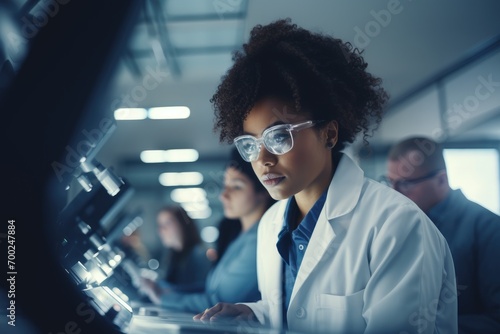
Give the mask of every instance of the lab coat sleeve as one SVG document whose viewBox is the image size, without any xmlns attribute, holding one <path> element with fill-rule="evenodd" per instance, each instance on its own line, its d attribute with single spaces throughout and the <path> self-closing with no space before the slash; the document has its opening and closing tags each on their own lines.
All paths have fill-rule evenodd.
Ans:
<svg viewBox="0 0 500 334">
<path fill-rule="evenodd" d="M 269 314 L 269 303 L 263 300 L 253 303 L 239 303 L 237 304 L 242 304 L 248 306 L 252 311 L 259 322 L 260 324 L 265 325 L 269 324 L 269 320 L 267 316 L 265 316 Z"/>
<path fill-rule="evenodd" d="M 366 333 L 434 333 L 436 326 L 445 330 L 439 333 L 457 333 L 457 323 L 456 284 L 452 257 L 445 240 L 423 212 L 416 210 L 413 205 L 406 204 L 389 213 L 383 224 L 375 228 L 369 255 L 371 277 L 365 288 L 363 315 L 366 322 Z"/>
</svg>

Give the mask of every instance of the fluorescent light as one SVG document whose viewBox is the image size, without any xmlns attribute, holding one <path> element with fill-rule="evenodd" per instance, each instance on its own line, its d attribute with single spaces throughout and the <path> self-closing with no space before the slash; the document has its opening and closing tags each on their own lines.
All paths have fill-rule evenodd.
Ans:
<svg viewBox="0 0 500 334">
<path fill-rule="evenodd" d="M 193 162 L 198 160 L 199 156 L 199 154 L 197 150 L 193 149 L 171 149 L 173 150 L 168 150 L 164 151 L 164 154 L 165 162 Z"/>
<path fill-rule="evenodd" d="M 164 186 L 181 186 L 198 185 L 203 182 L 203 175 L 198 172 L 169 172 L 163 173 L 159 176 L 159 182 Z"/>
<path fill-rule="evenodd" d="M 193 149 L 173 149 L 171 150 L 146 150 L 141 152 L 140 157 L 141 161 L 145 163 L 152 163 L 175 162 L 193 162 L 198 160 L 199 154 L 197 150 Z"/>
<path fill-rule="evenodd" d="M 143 108 L 119 108 L 114 111 L 114 116 L 116 120 L 142 120 L 147 118 L 154 119 L 187 119 L 190 115 L 190 109 L 185 106 L 174 106 L 170 107 L 160 107 L 150 108 L 147 110 Z"/>
<path fill-rule="evenodd" d="M 188 216 L 193 219 L 206 219 L 210 217 L 212 213 L 211 207 L 210 209 L 209 207 L 204 210 L 197 211 L 193 211 L 187 212 Z"/>
<path fill-rule="evenodd" d="M 208 200 L 204 199 L 206 200 L 195 202 L 185 202 L 181 203 L 182 208 L 187 212 L 198 211 L 206 210 L 208 207 L 209 209 Z"/>
<path fill-rule="evenodd" d="M 151 119 L 187 119 L 190 115 L 190 109 L 185 106 L 173 106 L 169 107 L 160 107 L 150 108 L 148 111 L 148 117 Z"/>
<path fill-rule="evenodd" d="M 140 159 L 145 163 L 158 163 L 165 162 L 164 157 L 163 158 L 164 154 L 165 151 L 161 150 L 145 150 L 140 153 Z"/>
<path fill-rule="evenodd" d="M 114 111 L 114 114 L 115 120 L 142 120 L 147 118 L 147 110 L 143 108 L 119 108 Z"/>
<path fill-rule="evenodd" d="M 172 191 L 170 195 L 172 200 L 178 203 L 193 202 L 204 201 L 206 198 L 206 191 L 202 188 L 180 188 L 172 190 Z"/>
</svg>

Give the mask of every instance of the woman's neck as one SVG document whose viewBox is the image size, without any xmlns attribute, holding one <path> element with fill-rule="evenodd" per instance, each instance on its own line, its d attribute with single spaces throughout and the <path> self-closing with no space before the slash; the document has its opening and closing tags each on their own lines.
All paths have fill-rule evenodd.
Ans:
<svg viewBox="0 0 500 334">
<path fill-rule="evenodd" d="M 298 225 L 302 220 L 305 216 L 311 209 L 319 198 L 328 188 L 330 184 L 338 164 L 338 157 L 333 157 L 330 163 L 327 164 L 322 172 L 318 176 L 311 184 L 311 185 L 295 195 L 295 199 L 299 210 L 299 215 L 298 215 L 296 224 Z"/>
</svg>

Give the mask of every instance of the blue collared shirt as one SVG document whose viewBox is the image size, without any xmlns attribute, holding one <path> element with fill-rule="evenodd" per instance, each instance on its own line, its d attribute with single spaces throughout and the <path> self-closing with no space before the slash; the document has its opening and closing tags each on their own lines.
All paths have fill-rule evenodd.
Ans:
<svg viewBox="0 0 500 334">
<path fill-rule="evenodd" d="M 284 225 L 278 236 L 277 249 L 283 260 L 283 315 L 284 323 L 286 323 L 286 314 L 297 275 L 310 239 L 326 199 L 327 191 L 325 191 L 316 202 L 294 231 L 293 227 L 298 213 L 298 207 L 295 198 L 291 197 L 288 201 L 284 216 Z"/>
</svg>

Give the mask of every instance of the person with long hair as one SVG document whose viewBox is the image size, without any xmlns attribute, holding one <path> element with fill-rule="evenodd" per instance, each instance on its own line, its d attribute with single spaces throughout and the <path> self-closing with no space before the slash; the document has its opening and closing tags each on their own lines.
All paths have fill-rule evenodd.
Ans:
<svg viewBox="0 0 500 334">
<path fill-rule="evenodd" d="M 195 223 L 188 215 L 186 211 L 179 205 L 169 205 L 160 209 L 157 215 L 157 223 L 159 235 L 163 246 L 169 250 L 164 264 L 166 271 L 164 277 L 164 281 L 170 285 L 170 288 L 181 291 L 199 291 L 203 289 L 205 280 L 213 262 L 209 260 L 207 256 L 207 247 L 201 240 L 198 228 Z"/>
<path fill-rule="evenodd" d="M 224 217 L 241 224 L 240 232 L 236 238 L 230 242 L 222 255 L 210 272 L 206 280 L 204 291 L 196 293 L 189 293 L 164 289 L 145 289 L 152 302 L 169 309 L 188 312 L 198 313 L 218 302 L 257 301 L 261 297 L 257 284 L 256 261 L 256 252 L 257 230 L 261 217 L 274 202 L 246 162 L 241 157 L 237 151 L 233 150 L 225 168 L 223 189 L 220 196 L 224 209 Z"/>
</svg>

